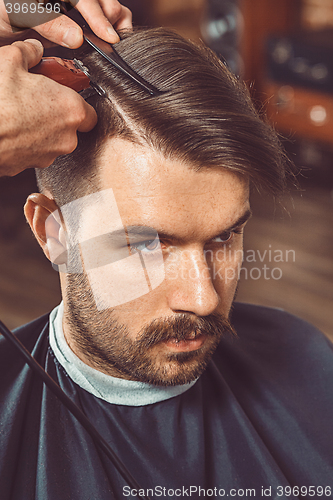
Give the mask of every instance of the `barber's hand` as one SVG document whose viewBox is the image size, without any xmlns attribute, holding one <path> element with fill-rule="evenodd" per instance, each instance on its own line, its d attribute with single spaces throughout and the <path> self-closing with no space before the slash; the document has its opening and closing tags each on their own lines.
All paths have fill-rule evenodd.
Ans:
<svg viewBox="0 0 333 500">
<path fill-rule="evenodd" d="M 43 45 L 36 40 L 22 41 L 0 48 L 0 160 L 0 175 L 14 175 L 30 167 L 48 167 L 57 156 L 70 153 L 77 147 L 77 130 L 87 132 L 97 124 L 97 117 L 93 108 L 89 105 L 73 90 L 57 83 L 47 77 L 29 73 L 28 69 L 36 65 L 41 59 L 43 52 Z"/>
<path fill-rule="evenodd" d="M 79 47 L 83 42 L 83 36 L 81 28 L 69 18 L 63 15 L 52 12 L 43 11 L 41 4 L 36 0 L 0 0 L 0 36 L 7 37 L 12 33 L 12 27 L 21 29 L 32 28 L 45 38 L 57 44 L 74 49 Z M 117 43 L 119 39 L 115 29 L 128 29 L 132 27 L 132 15 L 130 10 L 122 5 L 116 0 L 66 0 L 78 9 L 96 35 L 110 43 Z M 40 6 L 39 11 L 32 13 L 31 11 Z"/>
</svg>

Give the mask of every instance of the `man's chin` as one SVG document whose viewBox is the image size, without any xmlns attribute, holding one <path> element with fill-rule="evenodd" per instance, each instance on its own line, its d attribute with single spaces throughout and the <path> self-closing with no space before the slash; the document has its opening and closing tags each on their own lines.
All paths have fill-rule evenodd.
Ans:
<svg viewBox="0 0 333 500">
<path fill-rule="evenodd" d="M 141 382 L 145 382 L 149 384 L 154 385 L 168 387 L 188 384 L 189 383 L 195 381 L 204 371 L 206 369 L 207 363 L 196 363 L 195 365 L 189 366 L 185 362 L 181 366 L 178 362 L 175 366 L 175 364 L 171 362 L 166 369 L 164 369 L 162 373 L 160 371 L 150 375 L 149 374 L 141 375 L 139 379 Z"/>
<path fill-rule="evenodd" d="M 131 379 L 138 381 L 160 386 L 174 386 L 187 384 L 196 380 L 205 370 L 220 340 L 209 338 L 201 348 L 194 350 L 184 350 L 180 352 L 169 351 L 155 360 L 155 362 L 136 371 L 131 373 Z"/>
</svg>

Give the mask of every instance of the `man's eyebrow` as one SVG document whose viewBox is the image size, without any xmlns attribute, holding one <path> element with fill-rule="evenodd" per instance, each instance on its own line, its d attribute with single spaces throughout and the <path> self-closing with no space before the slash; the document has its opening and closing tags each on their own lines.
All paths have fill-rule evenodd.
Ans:
<svg viewBox="0 0 333 500">
<path fill-rule="evenodd" d="M 151 227 L 142 225 L 143 226 L 125 226 L 121 228 L 115 230 L 108 233 L 110 237 L 114 238 L 127 236 L 130 240 L 132 237 L 142 237 L 150 239 L 152 238 L 156 238 L 158 234 L 157 230 Z"/>
<path fill-rule="evenodd" d="M 233 230 L 239 227 L 247 222 L 252 216 L 252 212 L 249 208 L 248 210 L 246 210 L 244 214 L 240 216 L 238 220 L 228 228 L 221 232 L 228 232 Z"/>
<path fill-rule="evenodd" d="M 147 239 L 155 239 L 157 236 L 161 239 L 171 239 L 180 240 L 179 236 L 169 233 L 164 232 L 152 227 L 143 225 L 137 225 L 135 226 L 124 226 L 124 228 L 120 228 L 113 231 L 109 234 L 112 238 L 123 237 L 127 236 L 131 240 L 132 238 L 139 237 Z M 216 235 L 211 239 L 225 232 L 229 232 L 239 227 L 247 222 L 252 215 L 252 212 L 249 208 L 245 213 L 240 216 L 230 227 L 223 229 Z"/>
<path fill-rule="evenodd" d="M 209 239 L 211 239 L 212 240 L 222 234 L 231 232 L 235 230 L 247 222 L 252 216 L 252 211 L 249 209 L 247 209 L 232 225 L 219 231 L 216 235 Z"/>
</svg>

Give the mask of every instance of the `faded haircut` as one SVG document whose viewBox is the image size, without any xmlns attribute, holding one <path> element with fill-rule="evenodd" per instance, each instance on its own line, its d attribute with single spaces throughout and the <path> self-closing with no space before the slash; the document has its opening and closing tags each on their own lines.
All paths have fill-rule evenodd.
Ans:
<svg viewBox="0 0 333 500">
<path fill-rule="evenodd" d="M 35 170 L 40 191 L 49 190 L 60 207 L 68 202 L 100 189 L 97 162 L 102 144 L 107 138 L 118 137 L 138 144 L 147 145 L 167 158 L 180 161 L 197 170 L 204 168 L 217 167 L 247 176 L 258 189 L 265 189 L 276 195 L 282 192 L 285 186 L 288 163 L 275 131 L 260 117 L 253 104 L 246 86 L 233 75 L 210 49 L 204 46 L 198 46 L 166 28 L 138 30 L 124 34 L 116 47 L 118 52 L 133 69 L 164 93 L 157 97 L 152 97 L 112 66 L 95 52 L 81 52 L 77 56 L 89 70 L 95 81 L 107 92 L 108 98 L 97 96 L 89 100 L 96 110 L 98 117 L 98 123 L 94 130 L 88 133 L 78 133 L 79 143 L 74 152 L 57 158 L 50 168 Z"/>
</svg>

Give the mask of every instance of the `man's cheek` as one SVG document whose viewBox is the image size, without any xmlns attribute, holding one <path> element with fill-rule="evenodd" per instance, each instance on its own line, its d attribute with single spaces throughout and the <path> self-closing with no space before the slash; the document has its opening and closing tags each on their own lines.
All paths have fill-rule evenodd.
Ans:
<svg viewBox="0 0 333 500">
<path fill-rule="evenodd" d="M 89 282 L 95 301 L 98 310 L 103 310 L 121 305 L 134 300 L 147 294 L 163 282 L 164 278 L 164 269 L 162 255 L 161 258 L 162 262 L 156 262 L 156 258 L 153 263 L 138 253 L 116 262 L 111 263 L 104 266 L 88 270 L 87 275 Z"/>
<path fill-rule="evenodd" d="M 242 266 L 243 258 L 244 257 L 242 248 L 237 248 L 239 249 L 231 250 L 227 266 L 225 273 L 225 279 L 227 284 L 231 282 L 236 282 L 239 280 L 239 276 L 240 270 Z"/>
<path fill-rule="evenodd" d="M 227 245 L 215 250 L 207 250 L 205 253 L 207 264 L 209 268 L 211 277 L 214 283 L 215 287 L 223 288 L 237 282 L 239 278 L 239 273 L 242 266 L 243 256 L 243 250 L 241 245 Z"/>
<path fill-rule="evenodd" d="M 127 226 L 126 230 L 123 225 L 112 189 L 107 189 L 86 196 L 65 205 L 61 208 L 62 214 L 67 232 L 67 250 L 60 245 L 53 245 L 51 260 L 57 265 L 60 272 L 79 274 L 83 273 L 87 275 L 93 296 L 98 310 L 103 310 L 121 305 L 134 300 L 147 294 L 162 283 L 165 276 L 162 252 L 157 233 L 153 233 L 157 242 L 153 252 L 135 250 L 136 237 Z M 59 214 L 54 214 L 49 219 L 48 225 L 49 241 L 54 241 L 59 231 L 60 221 Z M 132 251 L 132 240 L 134 250 Z"/>
</svg>

